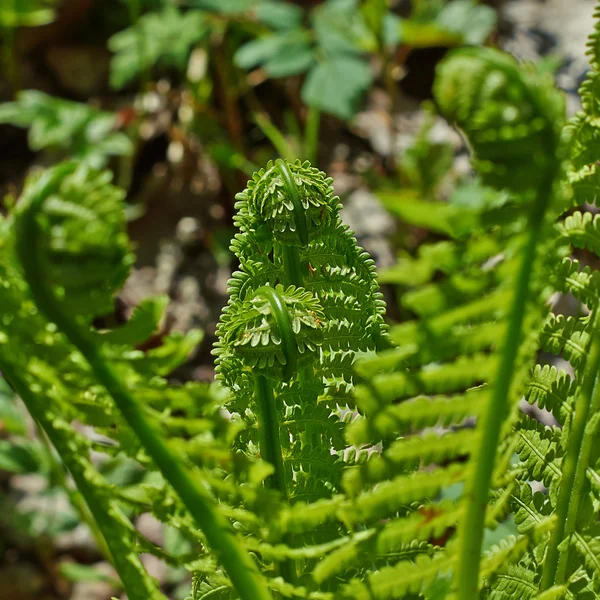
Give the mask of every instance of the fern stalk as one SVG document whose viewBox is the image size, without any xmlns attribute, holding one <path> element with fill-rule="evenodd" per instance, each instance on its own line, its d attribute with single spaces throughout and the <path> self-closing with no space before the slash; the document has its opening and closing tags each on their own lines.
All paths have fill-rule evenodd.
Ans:
<svg viewBox="0 0 600 600">
<path fill-rule="evenodd" d="M 229 521 L 217 510 L 213 500 L 183 464 L 180 458 L 172 452 L 146 417 L 140 405 L 105 360 L 99 348 L 70 316 L 63 311 L 46 278 L 40 256 L 42 235 L 38 227 L 37 216 L 47 198 L 56 191 L 62 179 L 74 170 L 74 164 L 68 163 L 44 174 L 39 180 L 26 210 L 22 212 L 16 222 L 16 249 L 36 306 L 68 339 L 79 351 L 88 363 L 97 379 L 107 391 L 146 450 L 180 498 L 200 528 L 230 577 L 242 600 L 268 600 L 271 596 L 251 557 L 240 547 Z"/>
<path fill-rule="evenodd" d="M 88 504 L 77 486 L 74 487 L 70 485 L 67 479 L 69 472 L 61 456 L 57 456 L 56 448 L 52 444 L 46 431 L 42 424 L 39 420 L 35 420 L 36 432 L 42 442 L 49 457 L 53 477 L 55 477 L 59 484 L 67 493 L 70 503 L 76 511 L 81 521 L 86 524 L 96 544 L 99 551 L 106 561 L 113 563 L 113 558 L 110 549 L 102 532 L 96 520 L 90 511 Z"/>
<path fill-rule="evenodd" d="M 69 459 L 70 441 L 65 439 L 50 417 L 17 373 L 13 373 L 9 364 L 1 363 L 3 375 L 22 400 L 33 419 L 38 422 L 50 441 L 61 457 L 96 524 L 104 542 L 99 547 L 108 549 L 108 557 L 115 568 L 123 585 L 125 591 L 131 600 L 165 600 L 154 580 L 148 576 L 137 556 L 132 559 L 129 546 L 125 542 L 122 531 L 115 535 L 115 528 L 107 502 L 100 497 L 94 485 L 89 482 L 85 467 L 76 461 Z"/>
<path fill-rule="evenodd" d="M 280 427 L 272 386 L 267 377 L 261 374 L 255 374 L 255 398 L 259 411 L 259 426 L 260 438 L 259 445 L 262 458 L 274 467 L 274 473 L 267 479 L 266 483 L 280 492 L 282 498 L 286 501 L 288 496 L 286 486 L 279 431 Z M 295 566 L 292 559 L 283 560 L 280 566 L 281 574 L 287 582 L 293 582 L 296 577 Z M 289 543 L 287 534 L 284 538 L 285 544 Z"/>
<path fill-rule="evenodd" d="M 600 387 L 598 383 L 598 373 L 600 369 L 600 311 L 595 309 L 591 329 L 593 337 L 589 355 L 586 363 L 581 391 L 576 402 L 572 424 L 562 468 L 562 477 L 556 506 L 557 524 L 551 536 L 546 555 L 540 588 L 545 591 L 555 585 L 564 584 L 569 550 L 560 552 L 559 548 L 562 542 L 575 531 L 585 479 L 594 440 L 592 435 L 586 435 L 586 429 L 591 417 L 600 410 Z"/>
<path fill-rule="evenodd" d="M 544 185 L 540 187 L 536 195 L 528 221 L 528 234 L 518 275 L 501 357 L 488 407 L 483 419 L 480 447 L 473 454 L 477 458 L 466 495 L 466 509 L 460 532 L 459 562 L 455 577 L 455 584 L 458 593 L 457 600 L 471 600 L 477 595 L 479 579 L 479 569 L 486 511 L 491 480 L 502 425 L 508 411 L 508 402 L 510 391 L 516 368 L 516 360 L 522 337 L 522 329 L 534 266 L 537 254 L 536 250 L 541 238 L 544 218 L 552 192 L 555 170 L 551 169 Z"/>
</svg>

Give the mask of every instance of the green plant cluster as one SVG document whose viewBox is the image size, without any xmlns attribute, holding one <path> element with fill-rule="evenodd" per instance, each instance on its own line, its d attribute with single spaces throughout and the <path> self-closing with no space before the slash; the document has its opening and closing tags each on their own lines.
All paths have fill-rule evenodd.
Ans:
<svg viewBox="0 0 600 600">
<path fill-rule="evenodd" d="M 142 348 L 160 326 L 167 303 L 164 297 L 144 301 L 124 326 L 100 329 L 97 318 L 108 315 L 134 261 L 125 229 L 124 193 L 90 160 L 65 162 L 30 177 L 19 200 L 0 221 L 0 371 L 26 407 L 64 478 L 68 475 L 77 487 L 71 499 L 132 600 L 165 598 L 139 557 L 146 552 L 194 574 L 190 600 L 296 598 L 316 600 L 469 599 L 593 599 L 600 596 L 599 539 L 600 479 L 598 429 L 600 418 L 600 279 L 590 256 L 600 254 L 600 221 L 592 209 L 598 194 L 598 79 L 600 71 L 600 4 L 588 45 L 591 70 L 581 88 L 582 111 L 566 122 L 563 97 L 548 74 L 494 49 L 465 48 L 452 51 L 439 66 L 434 91 L 440 113 L 461 130 L 469 142 L 477 175 L 449 204 L 436 200 L 436 182 L 418 175 L 427 168 L 425 139 L 418 140 L 407 172 L 425 197 L 403 202 L 398 214 L 407 222 L 445 236 L 402 259 L 380 279 L 399 287 L 402 308 L 413 318 L 388 329 L 375 264 L 342 221 L 331 179 L 307 162 L 278 160 L 257 171 L 237 198 L 236 233 L 230 245 L 240 264 L 229 283 L 230 299 L 220 318 L 214 352 L 218 382 L 175 384 L 168 378 L 201 340 L 202 332 L 164 335 L 158 347 Z M 159 546 L 139 533 L 132 522 L 149 512 L 176 534 L 179 544 Z M 25 445 L 0 453 L 5 465 L 26 469 L 36 450 Z M 139 476 L 116 486 L 106 466 L 118 457 Z M 124 64 L 143 47 L 124 32 L 114 41 Z M 563 315 L 556 298 L 570 294 L 580 302 L 583 314 Z M 179 61 L 179 49 L 167 44 L 168 50 L 143 55 Z M 141 31 L 152 30 L 150 15 L 139 18 Z M 563 359 L 564 369 L 543 358 L 550 355 Z M 537 417 L 541 410 L 554 425 L 544 425 Z M 210 12 L 209 2 L 197 2 L 198 10 Z"/>
<path fill-rule="evenodd" d="M 212 114 L 219 109 L 220 93 L 227 95 L 224 132 L 208 134 L 216 126 L 198 118 L 198 126 L 204 128 L 206 142 L 217 136 L 213 155 L 228 166 L 239 165 L 240 140 L 234 130 L 242 112 L 249 109 L 257 125 L 282 156 L 314 160 L 319 115 L 323 113 L 348 122 L 364 106 L 367 92 L 379 78 L 395 98 L 398 83 L 395 53 L 402 45 L 413 49 L 483 43 L 490 35 L 497 21 L 493 10 L 472 0 L 431 0 L 414 2 L 408 15 L 400 19 L 386 0 L 327 0 L 308 11 L 287 0 L 195 0 L 175 1 L 134 0 L 113 4 L 114 20 L 130 24 L 109 36 L 105 44 L 111 55 L 109 82 L 115 92 L 139 85 L 148 90 L 157 76 L 167 75 L 186 90 L 201 113 Z M 121 138 L 122 132 L 109 131 L 110 116 L 90 108 L 87 104 L 55 98 L 34 90 L 21 90 L 16 39 L 17 28 L 45 25 L 57 17 L 53 0 L 10 1 L 0 8 L 0 26 L 4 31 L 3 65 L 16 95 L 16 102 L 0 107 L 0 122 L 30 128 L 30 147 L 36 151 L 44 148 L 67 150 L 73 157 L 89 156 L 98 168 L 107 157 L 127 155 L 133 151 Z M 290 117 L 276 127 L 256 93 L 254 79 L 258 72 L 260 80 L 271 79 L 293 89 L 301 76 L 301 99 L 309 114 Z M 297 137 L 301 125 L 307 130 L 305 147 L 282 140 Z M 63 116 L 66 110 L 74 111 L 71 128 L 67 129 Z M 287 107 L 286 115 L 294 115 L 293 107 Z"/>
</svg>

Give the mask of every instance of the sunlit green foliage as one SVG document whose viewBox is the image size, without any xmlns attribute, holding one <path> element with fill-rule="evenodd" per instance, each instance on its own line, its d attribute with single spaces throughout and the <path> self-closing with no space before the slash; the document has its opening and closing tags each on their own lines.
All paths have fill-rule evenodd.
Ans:
<svg viewBox="0 0 600 600">
<path fill-rule="evenodd" d="M 600 594 L 598 559 L 600 364 L 599 276 L 589 256 L 600 254 L 599 222 L 590 207 L 596 200 L 598 31 L 588 41 L 592 69 L 581 89 L 582 111 L 565 124 L 563 97 L 548 74 L 494 49 L 466 48 L 453 51 L 440 64 L 434 89 L 438 110 L 468 138 L 476 175 L 456 187 L 448 202 L 440 202 L 437 190 L 449 167 L 449 149 L 427 142 L 428 125 L 411 149 L 402 176 L 411 193 L 381 195 L 384 202 L 407 224 L 433 231 L 439 238 L 404 257 L 380 279 L 396 286 L 405 320 L 387 330 L 375 266 L 341 218 L 331 179 L 307 162 L 278 160 L 257 171 L 237 198 L 232 250 L 240 264 L 229 283 L 229 300 L 219 321 L 215 350 L 218 384 L 172 384 L 168 379 L 200 342 L 202 332 L 165 334 L 157 348 L 139 349 L 160 327 L 168 304 L 165 298 L 145 300 L 121 328 L 98 328 L 98 318 L 108 315 L 133 261 L 126 233 L 124 194 L 98 166 L 111 151 L 89 158 L 82 141 L 79 159 L 30 176 L 16 205 L 0 221 L 0 371 L 33 417 L 41 442 L 0 443 L 0 467 L 15 473 L 67 469 L 82 499 L 71 498 L 132 600 L 165 598 L 139 558 L 146 551 L 193 574 L 192 600 L 294 598 L 317 600 L 595 598 Z M 291 5 L 261 14 L 270 3 L 222 5 L 199 0 L 186 11 L 167 7 L 168 36 L 145 39 L 159 24 L 149 12 L 116 40 L 120 85 L 154 67 L 180 66 L 205 31 L 196 19 L 251 10 L 261 24 L 278 31 L 290 19 L 289 39 L 303 27 Z M 385 12 L 372 1 L 344 22 L 346 2 L 330 0 L 314 10 L 316 39 L 300 41 L 311 55 L 306 87 L 326 61 L 349 61 L 366 67 L 364 39 L 384 40 Z M 74 147 L 98 113 L 87 113 L 76 130 L 61 131 L 64 118 L 38 108 L 27 114 L 27 95 L 6 108 L 10 121 L 28 127 L 38 146 Z M 451 4 L 423 3 L 412 24 L 434 22 L 437 36 L 449 12 L 457 22 L 475 20 L 479 36 L 486 36 L 490 22 L 487 8 L 456 0 Z M 153 544 L 134 528 L 133 519 L 150 512 L 179 537 L 178 548 Z M 273 69 L 274 56 L 263 50 L 278 33 L 264 32 L 240 51 L 261 56 L 247 65 Z M 15 435 L 25 430 L 1 389 L 0 414 Z M 351 116 L 357 96 L 347 91 L 338 108 L 305 100 L 339 116 Z M 583 314 L 562 315 L 555 297 L 571 293 L 584 307 Z M 136 475 L 117 483 L 109 465 L 121 460 Z M 563 359 L 564 368 L 543 360 L 549 354 Z M 335 24 L 325 42 L 324 18 Z M 545 412 L 547 426 L 527 404 Z M 178 27 L 181 45 L 170 45 Z"/>
</svg>

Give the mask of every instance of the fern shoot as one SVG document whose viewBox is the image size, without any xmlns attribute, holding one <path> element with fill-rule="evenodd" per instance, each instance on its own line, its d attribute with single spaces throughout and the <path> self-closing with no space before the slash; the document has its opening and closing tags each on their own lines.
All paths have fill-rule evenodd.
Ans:
<svg viewBox="0 0 600 600">
<path fill-rule="evenodd" d="M 200 342 L 202 332 L 165 335 L 160 348 L 139 349 L 158 327 L 167 304 L 166 298 L 144 300 L 127 323 L 114 329 L 97 329 L 97 318 L 108 314 L 133 261 L 124 227 L 123 192 L 89 164 L 63 163 L 29 180 L 19 201 L 0 222 L 0 284 L 4 309 L 0 324 L 0 368 L 50 442 L 81 494 L 129 598 L 161 600 L 164 596 L 138 556 L 147 552 L 194 575 L 189 600 L 282 598 L 316 600 L 472 599 L 507 600 L 593 599 L 600 596 L 600 447 L 599 443 L 600 275 L 592 257 L 600 255 L 600 218 L 593 214 L 598 195 L 598 76 L 600 60 L 597 25 L 588 45 L 592 68 L 581 88 L 582 110 L 565 124 L 563 98 L 549 77 L 495 49 L 453 50 L 440 65 L 434 90 L 439 111 L 462 131 L 472 150 L 475 176 L 457 188 L 449 202 L 436 200 L 436 185 L 423 185 L 423 199 L 413 198 L 397 211 L 408 224 L 431 230 L 437 237 L 381 275 L 380 280 L 395 285 L 406 320 L 388 328 L 375 265 L 340 218 L 340 203 L 327 176 L 308 163 L 276 160 L 254 174 L 237 200 L 231 249 L 240 265 L 229 281 L 229 301 L 221 313 L 214 350 L 217 384 L 171 384 L 166 379 Z M 136 530 L 134 519 L 149 512 L 186 541 L 183 552 L 157 545 Z M 139 472 L 141 481 L 123 487 L 112 485 L 91 452 L 125 461 Z M 557 298 L 569 294 L 578 301 L 579 314 L 563 314 Z M 74 423 L 92 428 L 100 436 L 89 438 Z M 427 153 L 425 136 L 420 137 L 420 152 Z"/>
<path fill-rule="evenodd" d="M 167 445 L 136 399 L 107 359 L 101 344 L 89 330 L 89 320 L 94 310 L 112 300 L 113 285 L 118 286 L 126 276 L 129 257 L 123 231 L 122 211 L 107 203 L 107 198 L 92 192 L 84 205 L 72 204 L 69 197 L 87 174 L 85 168 L 77 170 L 75 164 L 67 163 L 45 173 L 27 188 L 15 215 L 14 232 L 15 253 L 23 270 L 24 278 L 36 307 L 58 333 L 64 336 L 88 364 L 92 375 L 111 397 L 124 419 L 175 491 L 200 528 L 244 598 L 270 598 L 252 559 L 241 549 L 227 520 L 214 506 L 214 502 L 179 458 Z M 86 256 L 87 269 L 94 263 L 93 297 L 81 299 L 81 273 L 74 260 L 79 260 Z M 112 209 L 110 221 L 100 221 L 100 216 L 105 209 Z M 52 440 L 52 429 L 48 433 Z"/>
</svg>

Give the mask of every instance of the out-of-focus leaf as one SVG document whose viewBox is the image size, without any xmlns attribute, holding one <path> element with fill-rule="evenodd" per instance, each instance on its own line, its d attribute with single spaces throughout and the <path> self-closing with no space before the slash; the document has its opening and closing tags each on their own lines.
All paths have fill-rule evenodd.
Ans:
<svg viewBox="0 0 600 600">
<path fill-rule="evenodd" d="M 283 77 L 298 74 L 306 71 L 314 61 L 309 33 L 301 28 L 287 33 L 278 33 L 255 39 L 243 45 L 235 54 L 234 61 L 237 66 L 244 69 L 250 69 L 262 65 L 271 77 Z"/>
<path fill-rule="evenodd" d="M 116 578 L 110 576 L 95 566 L 81 564 L 68 561 L 65 561 L 60 564 L 60 572 L 63 577 L 73 582 L 103 582 L 111 584 L 115 588 L 120 589 L 122 586 L 121 582 Z"/>
<path fill-rule="evenodd" d="M 505 204 L 510 197 L 506 191 L 499 190 L 483 185 L 479 179 L 474 179 L 458 186 L 449 199 L 449 203 L 455 207 L 468 208 L 484 211 L 493 208 L 499 208 Z"/>
<path fill-rule="evenodd" d="M 496 12 L 490 7 L 478 4 L 475 0 L 454 0 L 438 7 L 440 11 L 432 10 L 426 14 L 412 15 L 411 19 L 404 19 L 400 21 L 400 36 L 401 42 L 414 48 L 420 48 L 436 46 L 446 46 L 450 47 L 463 44 L 480 44 L 484 42 L 493 30 L 496 24 Z"/>
<path fill-rule="evenodd" d="M 265 71 L 272 77 L 284 77 L 299 74 L 305 72 L 314 62 L 314 57 L 312 49 L 307 39 L 296 42 L 290 41 L 287 45 L 282 48 L 280 52 L 265 63 Z"/>
<path fill-rule="evenodd" d="M 41 449 L 36 443 L 29 441 L 25 441 L 21 442 L 5 440 L 0 440 L 0 470 L 18 474 L 37 473 L 44 470 L 46 463 Z"/>
<path fill-rule="evenodd" d="M 343 119 L 349 119 L 355 114 L 362 95 L 369 87 L 372 81 L 372 74 L 368 63 L 357 57 L 344 56 L 321 62 L 309 72 L 305 83 L 302 89 L 302 99 L 308 105 Z"/>
<path fill-rule="evenodd" d="M 182 3 L 188 6 L 213 12 L 232 15 L 238 13 L 243 13 L 249 11 L 257 4 L 257 0 L 188 0 Z"/>
<path fill-rule="evenodd" d="M 234 55 L 234 62 L 237 67 L 244 69 L 250 69 L 259 66 L 277 54 L 285 45 L 286 35 L 273 34 L 258 38 L 250 41 L 240 47 Z"/>
<path fill-rule="evenodd" d="M 0 1 L 0 28 L 34 27 L 44 25 L 53 21 L 55 17 L 55 12 L 53 6 L 55 2 L 51 0 L 15 0 L 12 2 Z"/>
<path fill-rule="evenodd" d="M 100 340 L 113 344 L 120 344 L 134 346 L 145 341 L 157 331 L 169 302 L 168 296 L 159 296 L 142 300 L 142 302 L 137 306 L 132 315 L 125 325 L 109 331 L 100 334 Z"/>
<path fill-rule="evenodd" d="M 24 415 L 19 409 L 16 402 L 16 397 L 6 381 L 0 377 L 0 432 L 19 435 L 25 434 L 26 430 L 26 424 Z"/>
<path fill-rule="evenodd" d="M 458 33 L 446 30 L 435 23 L 423 23 L 406 19 L 402 19 L 399 23 L 400 32 L 399 36 L 401 43 L 414 48 L 425 48 L 437 46 L 456 46 L 462 44 L 462 36 Z"/>
<path fill-rule="evenodd" d="M 19 93 L 16 101 L 0 105 L 0 123 L 7 123 L 20 127 L 29 127 L 29 144 L 32 150 L 59 149 L 69 153 L 71 157 L 84 162 L 95 168 L 102 168 L 109 156 L 129 155 L 134 148 L 126 135 L 115 130 L 116 118 L 114 114 L 96 109 L 84 104 L 53 97 L 39 91 L 28 90 Z"/>
<path fill-rule="evenodd" d="M 317 42 L 321 50 L 328 59 L 340 55 L 352 55 L 367 51 L 375 51 L 378 45 L 376 36 L 369 28 L 361 14 L 357 0 L 330 0 L 314 9 L 312 16 L 312 22 Z"/>
<path fill-rule="evenodd" d="M 263 0 L 258 5 L 256 9 L 256 17 L 262 23 L 276 30 L 287 30 L 299 28 L 302 22 L 303 11 L 299 6 L 286 2 L 271 0 Z"/>
<path fill-rule="evenodd" d="M 493 30 L 496 24 L 496 14 L 495 10 L 488 6 L 476 3 L 474 0 L 454 0 L 443 7 L 436 20 L 438 25 L 444 29 L 458 33 L 462 36 L 463 41 L 468 44 L 480 44 L 484 42 Z"/>
<path fill-rule="evenodd" d="M 461 212 L 458 208 L 447 204 L 428 202 L 419 199 L 414 191 L 407 190 L 402 192 L 378 193 L 377 196 L 387 210 L 400 217 L 403 222 L 419 227 L 425 227 L 433 231 L 449 235 L 453 232 L 452 220 Z"/>
<path fill-rule="evenodd" d="M 196 10 L 183 13 L 173 6 L 168 6 L 161 12 L 152 12 L 141 17 L 135 25 L 112 36 L 108 43 L 109 48 L 114 54 L 111 64 L 111 85 L 118 90 L 145 70 L 158 66 L 184 69 L 191 50 L 208 32 L 208 28 L 204 12 Z"/>
<path fill-rule="evenodd" d="M 402 172 L 409 180 L 412 186 L 417 187 L 427 196 L 435 190 L 452 166 L 454 159 L 454 149 L 450 143 L 434 143 L 424 139 L 417 139 L 415 144 L 406 151 L 401 168 Z"/>
</svg>

